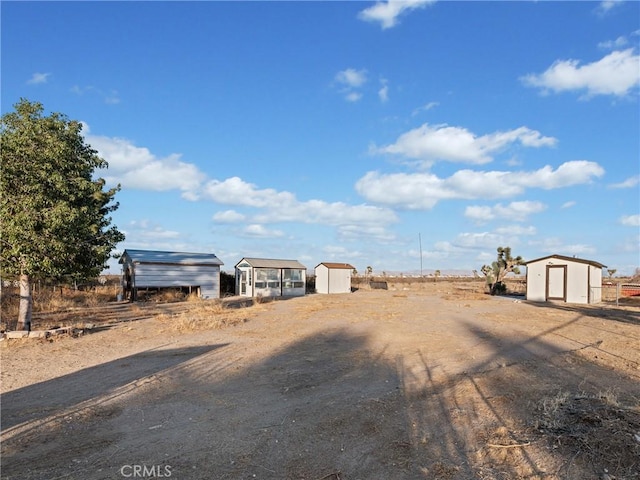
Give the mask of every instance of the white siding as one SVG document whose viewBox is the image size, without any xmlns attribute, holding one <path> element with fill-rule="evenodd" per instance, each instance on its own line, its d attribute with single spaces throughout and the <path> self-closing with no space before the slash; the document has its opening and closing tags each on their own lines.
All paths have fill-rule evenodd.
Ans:
<svg viewBox="0 0 640 480">
<path fill-rule="evenodd" d="M 316 278 L 315 281 L 315 285 L 316 293 L 323 294 L 329 294 L 329 270 L 326 266 L 322 265 L 318 265 L 315 269 L 315 274 Z"/>
<path fill-rule="evenodd" d="M 135 291 L 147 288 L 174 288 L 191 287 L 200 289 L 201 298 L 220 298 L 220 267 L 222 263 L 214 254 L 196 254 L 173 252 L 147 251 L 136 250 L 126 250 L 119 262 L 123 264 L 124 284 L 130 272 L 130 283 L 127 287 L 132 289 L 135 299 Z"/>
<path fill-rule="evenodd" d="M 134 287 L 140 289 L 148 288 L 187 287 L 200 287 L 201 291 L 200 293 L 203 298 L 219 298 L 220 286 L 220 266 L 205 266 L 193 265 L 191 266 L 179 265 L 138 264 L 134 266 L 135 279 Z"/>
<path fill-rule="evenodd" d="M 537 263 L 527 264 L 527 273 L 526 296 L 527 300 L 541 302 L 546 300 L 546 265 L 542 262 L 535 262 Z"/>
<path fill-rule="evenodd" d="M 574 261 L 567 258 L 554 256 L 527 263 L 527 288 L 526 299 L 532 301 L 541 301 L 565 299 L 567 303 L 585 304 L 590 303 L 597 303 L 601 301 L 602 267 L 583 261 Z"/>
<path fill-rule="evenodd" d="M 588 278 L 588 265 L 574 262 L 567 262 L 567 296 L 566 301 L 569 303 L 575 303 L 584 304 L 588 303 L 588 286 L 587 282 Z"/>
<path fill-rule="evenodd" d="M 330 268 L 323 264 L 319 264 L 315 269 L 316 279 L 316 292 L 322 294 L 351 293 L 351 270 L 346 268 Z"/>
</svg>

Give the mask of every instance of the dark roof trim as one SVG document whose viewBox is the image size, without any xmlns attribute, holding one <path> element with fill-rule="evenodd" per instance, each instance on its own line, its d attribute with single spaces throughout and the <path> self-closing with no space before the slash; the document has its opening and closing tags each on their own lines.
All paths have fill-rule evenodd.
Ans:
<svg viewBox="0 0 640 480">
<path fill-rule="evenodd" d="M 316 268 L 320 266 L 321 265 L 323 265 L 329 269 L 344 269 L 353 270 L 354 268 L 353 266 L 347 263 L 327 262 L 322 262 L 316 266 Z"/>
<path fill-rule="evenodd" d="M 560 255 L 551 255 L 543 257 L 524 262 L 524 265 L 541 261 L 554 258 L 560 260 L 561 260 L 586 264 L 601 268 L 606 268 L 606 266 L 596 261 Z"/>
</svg>

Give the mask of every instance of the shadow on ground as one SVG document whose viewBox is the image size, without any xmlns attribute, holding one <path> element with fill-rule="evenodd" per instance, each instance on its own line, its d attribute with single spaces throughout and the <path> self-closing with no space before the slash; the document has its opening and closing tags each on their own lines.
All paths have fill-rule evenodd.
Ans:
<svg viewBox="0 0 640 480">
<path fill-rule="evenodd" d="M 85 369 L 78 372 L 7 392 L 2 395 L 2 406 L 1 429 L 4 434 L 13 427 L 26 422 L 33 422 L 37 424 L 39 420 L 58 414 L 92 399 L 101 398 L 118 389 L 143 378 L 148 378 L 164 370 L 169 369 L 189 360 L 227 345 L 222 344 L 172 349 L 157 348 Z"/>
<path fill-rule="evenodd" d="M 636 325 L 640 325 L 640 310 L 630 309 L 623 306 L 617 306 L 614 304 L 596 304 L 588 305 L 572 304 L 556 302 L 526 302 L 530 305 L 541 308 L 549 309 L 553 309 L 566 312 L 573 312 L 582 316 L 600 318 L 608 320 Z M 635 304 L 634 306 L 640 306 L 640 304 Z"/>
<path fill-rule="evenodd" d="M 341 328 L 304 338 L 282 348 L 260 363 L 244 363 L 242 353 L 214 345 L 196 348 L 147 352 L 70 376 L 12 392 L 3 401 L 3 422 L 11 426 L 34 418 L 33 427 L 6 432 L 3 444 L 3 479 L 70 478 L 96 479 L 121 478 L 123 465 L 168 467 L 176 479 L 381 479 L 597 479 L 606 468 L 623 472 L 627 465 L 612 466 L 608 458 L 582 458 L 578 448 L 553 448 L 553 438 L 561 438 L 541 418 L 545 416 L 544 399 L 564 391 L 571 395 L 596 396 L 608 382 L 629 387 L 618 396 L 624 402 L 640 395 L 638 380 L 621 376 L 592 362 L 579 352 L 592 346 L 577 346 L 575 350 L 562 349 L 545 338 L 568 327 L 575 319 L 529 338 L 514 340 L 478 327 L 477 323 L 461 321 L 470 336 L 490 347 L 491 355 L 481 361 L 471 362 L 465 372 L 451 372 L 427 351 L 418 351 L 419 364 L 407 365 L 404 358 L 389 359 L 386 350 L 372 350 L 369 336 Z M 600 432 L 595 421 L 591 425 L 593 436 Z"/>
</svg>

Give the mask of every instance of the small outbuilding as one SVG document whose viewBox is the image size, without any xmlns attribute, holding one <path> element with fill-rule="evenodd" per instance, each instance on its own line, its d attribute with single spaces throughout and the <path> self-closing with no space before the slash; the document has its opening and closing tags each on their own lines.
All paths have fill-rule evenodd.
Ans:
<svg viewBox="0 0 640 480">
<path fill-rule="evenodd" d="M 315 280 L 316 292 L 320 294 L 351 293 L 351 277 L 354 267 L 347 263 L 322 262 L 315 267 Z"/>
<path fill-rule="evenodd" d="M 559 255 L 551 255 L 526 262 L 527 274 L 526 299 L 532 301 L 559 301 L 580 304 L 590 304 L 602 302 L 602 269 L 607 267 L 599 262 L 578 258 Z"/>
<path fill-rule="evenodd" d="M 190 293 L 196 291 L 201 298 L 208 299 L 220 298 L 220 266 L 224 264 L 215 254 L 199 253 L 190 253 L 143 250 L 132 250 L 126 249 L 118 262 L 122 265 L 122 283 L 125 297 L 133 301 L 137 299 L 139 289 L 185 288 Z"/>
<path fill-rule="evenodd" d="M 248 297 L 269 297 L 304 296 L 306 292 L 306 267 L 296 260 L 269 259 L 244 257 L 236 264 L 235 269 L 236 295 Z"/>
</svg>

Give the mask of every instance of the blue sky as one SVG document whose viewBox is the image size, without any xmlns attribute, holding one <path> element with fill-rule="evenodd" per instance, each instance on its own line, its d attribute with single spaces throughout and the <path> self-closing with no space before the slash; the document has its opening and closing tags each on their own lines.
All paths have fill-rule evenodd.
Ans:
<svg viewBox="0 0 640 480">
<path fill-rule="evenodd" d="M 1 2 L 2 112 L 10 111 L 21 96 L 44 104 L 45 110 L 60 112 L 85 123 L 84 137 L 111 165 L 99 175 L 122 187 L 113 221 L 128 237 L 119 247 L 217 253 L 229 272 L 243 256 L 297 259 L 311 269 L 323 261 L 349 262 L 362 272 L 370 265 L 375 272 L 447 272 L 470 273 L 495 259 L 497 246 L 507 246 L 528 260 L 556 253 L 599 261 L 620 274 L 632 274 L 640 264 L 640 2 L 436 2 L 413 0 L 404 2 L 276 1 L 242 2 Z"/>
</svg>

